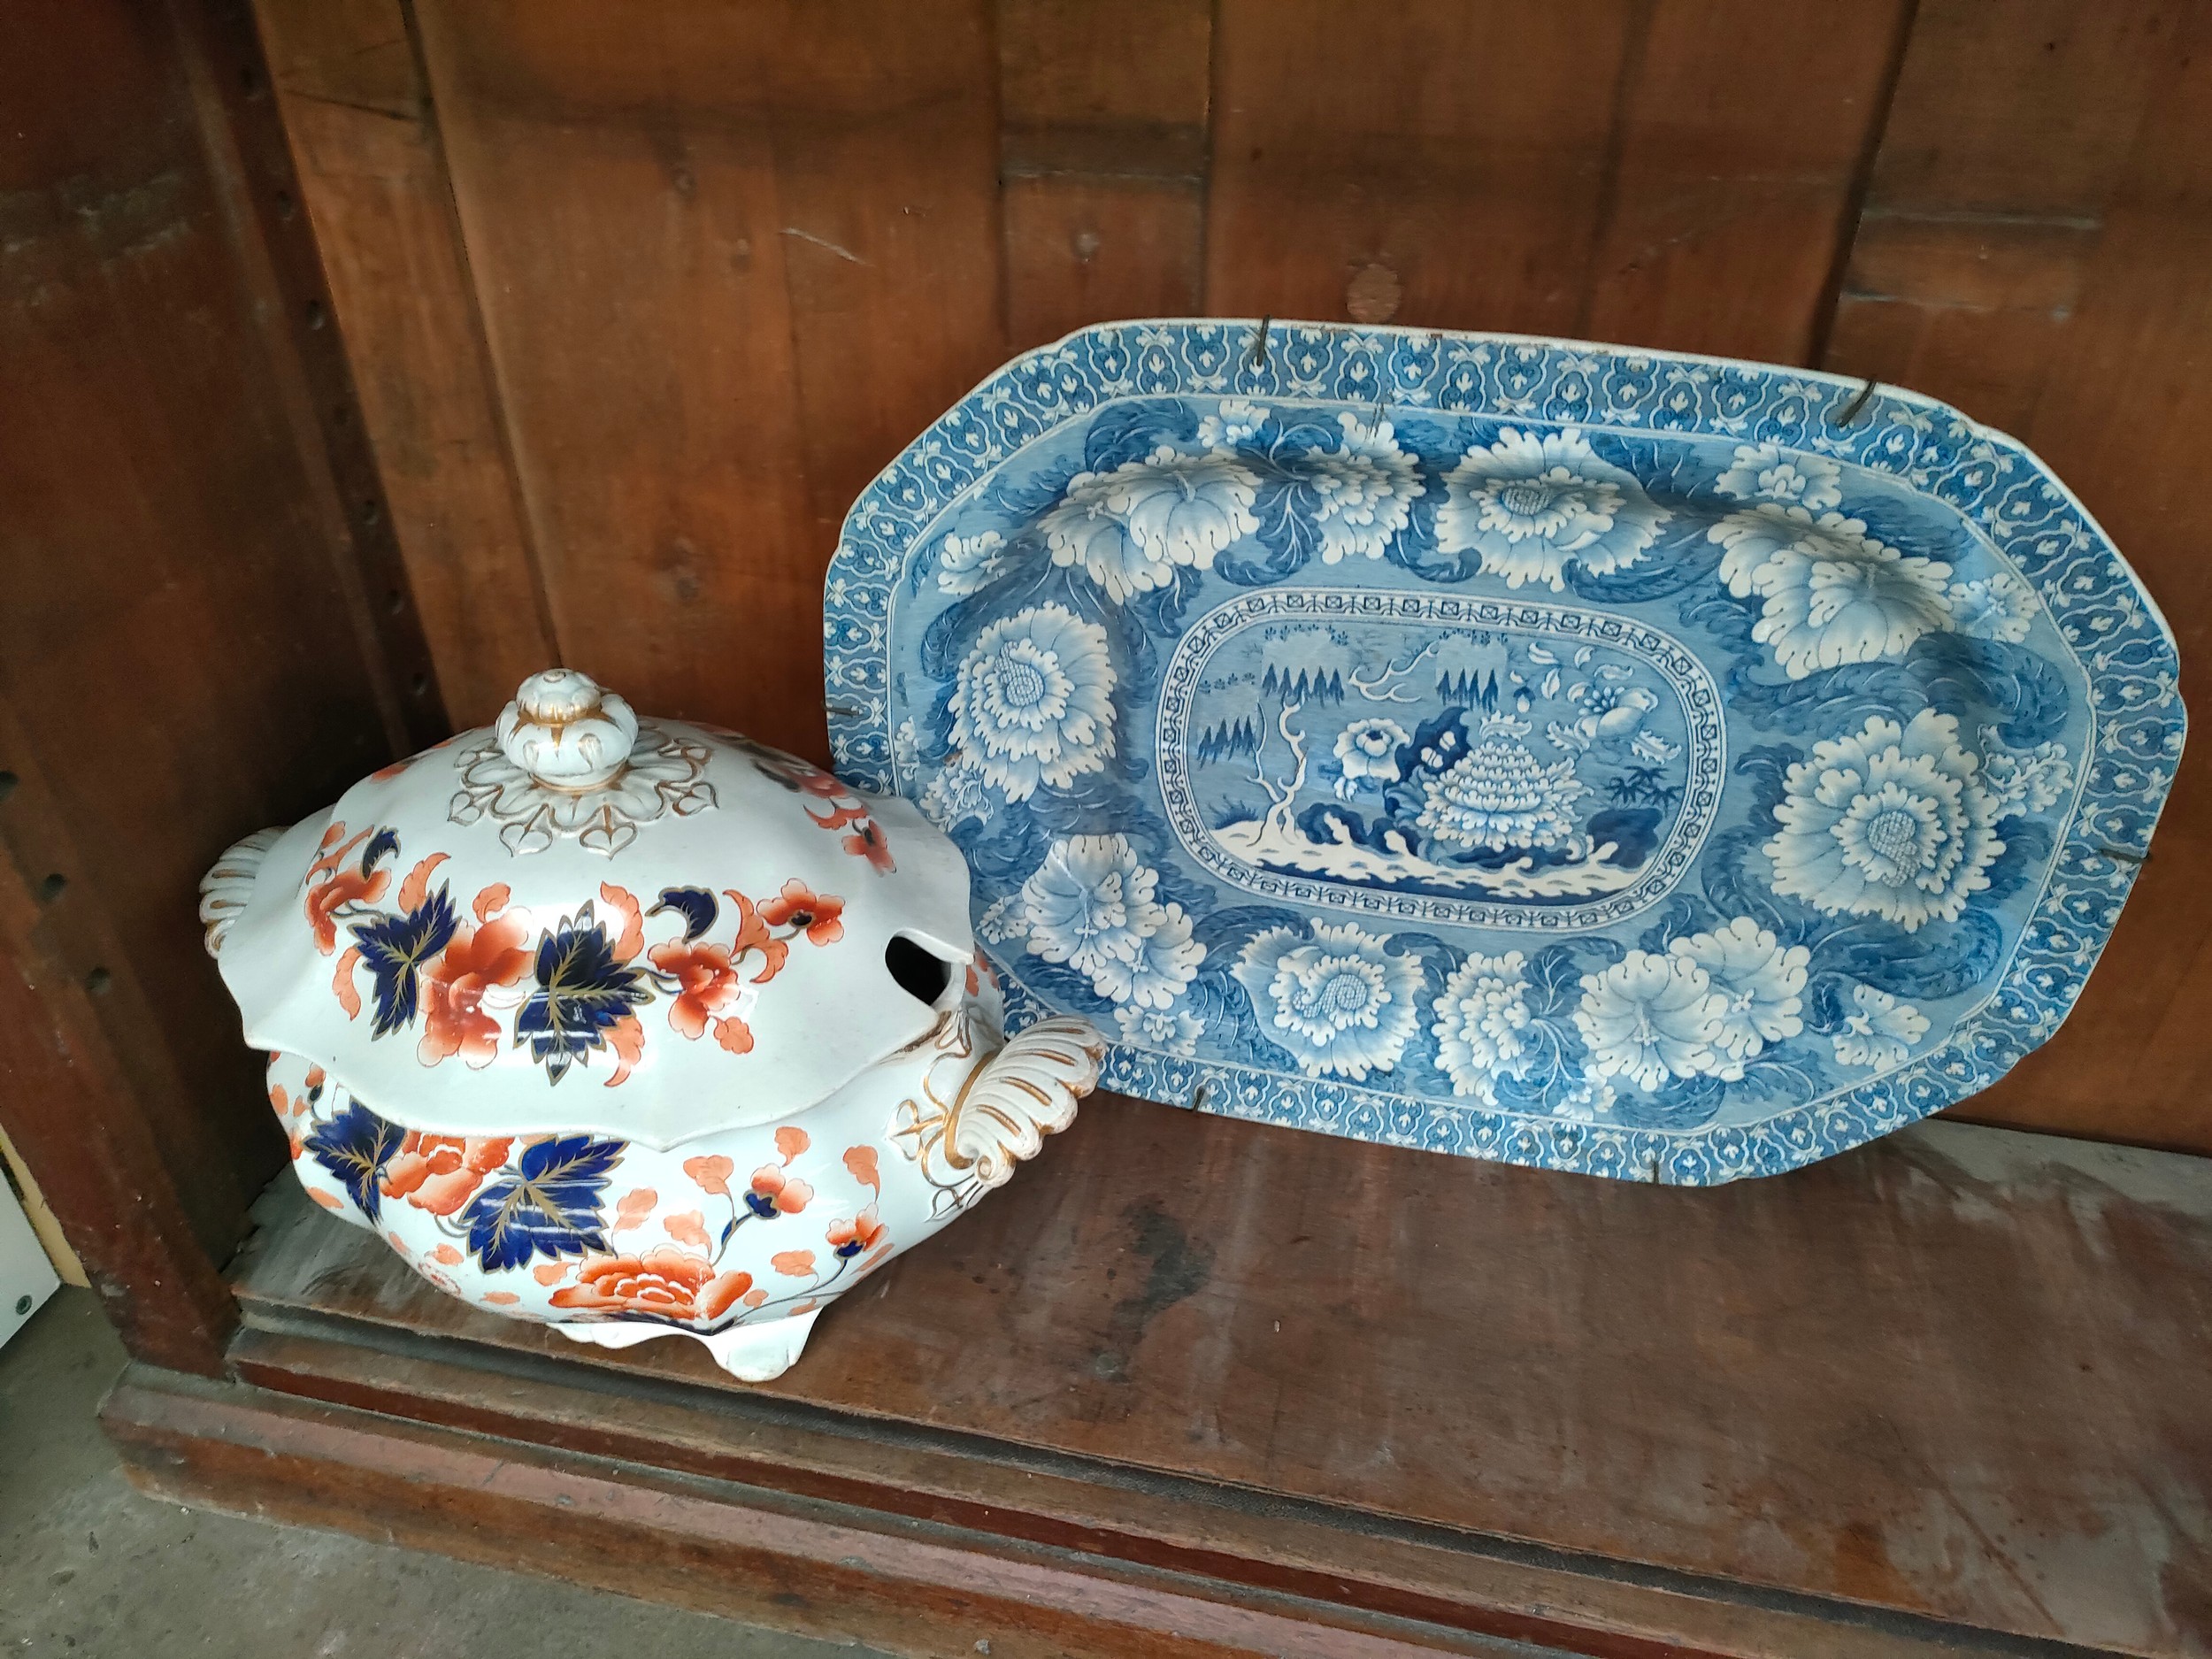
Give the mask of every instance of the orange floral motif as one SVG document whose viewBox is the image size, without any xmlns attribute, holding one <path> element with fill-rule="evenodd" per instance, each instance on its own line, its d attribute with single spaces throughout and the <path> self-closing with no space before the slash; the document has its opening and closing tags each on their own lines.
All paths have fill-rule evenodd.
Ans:
<svg viewBox="0 0 2212 1659">
<path fill-rule="evenodd" d="M 518 1303 L 520 1299 L 517 1293 L 503 1290 L 494 1290 L 483 1293 L 482 1299 L 486 1302 L 499 1305 L 510 1305 Z"/>
<path fill-rule="evenodd" d="M 639 1188 L 626 1194 L 618 1201 L 616 1217 L 611 1231 L 618 1233 L 634 1229 L 643 1225 L 658 1203 L 658 1194 L 651 1188 Z"/>
<path fill-rule="evenodd" d="M 502 1028 L 498 1020 L 480 1007 L 491 988 L 513 985 L 530 969 L 533 961 L 523 921 L 507 917 L 474 928 L 458 927 L 443 952 L 423 970 L 419 984 L 426 1024 L 417 1050 L 422 1064 L 432 1065 L 457 1054 L 472 1068 L 480 1068 L 496 1056 Z"/>
<path fill-rule="evenodd" d="M 364 832 L 311 867 L 303 907 L 318 951 L 327 956 L 336 949 L 336 911 L 350 902 L 375 903 L 390 886 L 391 872 L 382 868 L 365 874 L 355 864 L 335 867 L 369 833 Z"/>
<path fill-rule="evenodd" d="M 842 899 L 834 895 L 817 895 L 797 878 L 786 880 L 779 895 L 758 906 L 758 916 L 772 927 L 791 926 L 802 931 L 810 942 L 817 946 L 827 946 L 841 939 L 844 932 L 841 918 L 844 907 Z"/>
<path fill-rule="evenodd" d="M 478 923 L 483 923 L 491 916 L 505 909 L 511 897 L 511 888 L 506 883 L 496 883 L 480 890 L 472 904 L 472 910 Z"/>
<path fill-rule="evenodd" d="M 848 854 L 865 858 L 879 874 L 894 873 L 896 868 L 887 844 L 879 826 L 871 818 L 857 825 L 853 833 L 841 838 L 841 846 Z"/>
<path fill-rule="evenodd" d="M 603 883 L 599 888 L 599 898 L 624 918 L 623 930 L 611 949 L 617 962 L 626 963 L 634 959 L 642 946 L 642 919 L 639 903 L 633 895 L 620 887 Z"/>
<path fill-rule="evenodd" d="M 714 1028 L 718 1045 L 729 1053 L 740 1055 L 750 1052 L 754 1046 L 754 1040 L 749 1025 L 741 1018 L 733 1016 L 716 1021 Z"/>
<path fill-rule="evenodd" d="M 556 1292 L 550 1300 L 554 1307 L 596 1311 L 653 1314 L 678 1320 L 712 1320 L 725 1313 L 754 1286 L 750 1274 L 740 1271 L 716 1275 L 710 1261 L 670 1246 L 661 1246 L 637 1256 L 612 1256 L 588 1259 L 580 1269 L 579 1282 Z"/>
<path fill-rule="evenodd" d="M 843 1156 L 843 1163 L 856 1180 L 880 1193 L 881 1185 L 875 1148 L 872 1146 L 861 1145 L 849 1148 Z"/>
<path fill-rule="evenodd" d="M 777 1213 L 795 1214 L 802 1211 L 813 1196 L 813 1188 L 804 1180 L 787 1174 L 783 1168 L 772 1164 L 763 1166 L 753 1173 L 746 1202 L 755 1215 L 766 1219 Z"/>
<path fill-rule="evenodd" d="M 774 1141 L 779 1155 L 787 1165 L 807 1150 L 810 1144 L 810 1138 L 804 1130 L 794 1125 L 783 1125 L 774 1132 Z"/>
<path fill-rule="evenodd" d="M 447 1265 L 458 1265 L 464 1259 L 462 1253 L 451 1244 L 441 1243 L 429 1254 L 434 1260 Z"/>
<path fill-rule="evenodd" d="M 703 1212 L 695 1210 L 664 1218 L 662 1225 L 665 1232 L 679 1242 L 703 1250 L 711 1249 L 711 1242 L 705 1228 Z"/>
<path fill-rule="evenodd" d="M 364 877 L 355 867 L 346 867 L 318 887 L 307 888 L 307 923 L 314 931 L 314 948 L 326 956 L 338 948 L 338 918 L 331 913 L 358 899 L 365 905 L 373 905 L 391 884 L 391 872 L 383 869 Z"/>
<path fill-rule="evenodd" d="M 832 1221 L 826 1233 L 826 1240 L 838 1256 L 849 1259 L 872 1248 L 883 1240 L 887 1230 L 878 1218 L 877 1206 L 872 1202 L 851 1219 L 839 1218 Z"/>
<path fill-rule="evenodd" d="M 358 947 L 349 947 L 340 957 L 333 977 L 333 990 L 349 1018 L 357 1018 L 362 1009 L 362 1002 L 353 977 L 362 956 Z"/>
<path fill-rule="evenodd" d="M 617 1068 L 603 1087 L 615 1087 L 627 1079 L 642 1055 L 646 1041 L 643 1025 L 635 1015 L 625 1015 L 607 1028 L 607 1041 L 617 1057 Z"/>
<path fill-rule="evenodd" d="M 762 967 L 753 975 L 752 983 L 764 986 L 781 970 L 787 959 L 788 945 L 773 935 L 752 900 L 734 889 L 725 889 L 725 894 L 737 905 L 739 913 L 737 935 L 730 950 L 733 961 L 740 960 L 749 951 L 758 951 L 764 959 Z"/>
<path fill-rule="evenodd" d="M 790 1277 L 809 1277 L 816 1274 L 815 1256 L 811 1250 L 794 1250 L 777 1253 L 771 1257 L 772 1267 L 779 1274 Z"/>
<path fill-rule="evenodd" d="M 695 1041 L 705 1033 L 710 1018 L 736 1001 L 742 987 L 731 961 L 731 948 L 703 941 L 672 941 L 652 948 L 648 956 L 656 969 L 675 979 L 681 988 L 670 1007 L 669 1024 L 680 1035 Z"/>
<path fill-rule="evenodd" d="M 686 1174 L 705 1191 L 714 1194 L 725 1194 L 728 1192 L 727 1181 L 735 1170 L 732 1159 L 718 1155 L 687 1159 L 682 1166 Z"/>
<path fill-rule="evenodd" d="M 534 1278 L 542 1286 L 549 1286 L 566 1278 L 573 1263 L 541 1263 L 532 1269 Z M 459 1258 L 457 1252 L 454 1258 L 457 1262 Z"/>
<path fill-rule="evenodd" d="M 416 864 L 401 885 L 396 899 L 397 908 L 403 911 L 411 912 L 421 906 L 426 897 L 430 877 L 439 864 L 448 861 L 449 855 L 442 852 L 432 854 Z"/>
<path fill-rule="evenodd" d="M 428 1134 L 411 1130 L 378 1182 L 387 1197 L 404 1197 L 411 1206 L 438 1216 L 452 1216 L 472 1197 L 488 1175 L 505 1164 L 513 1143 L 510 1138 L 468 1137 Z"/>
</svg>

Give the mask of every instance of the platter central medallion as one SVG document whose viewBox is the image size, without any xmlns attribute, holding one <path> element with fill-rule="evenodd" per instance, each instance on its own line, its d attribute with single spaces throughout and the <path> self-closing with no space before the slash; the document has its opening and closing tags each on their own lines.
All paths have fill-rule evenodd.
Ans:
<svg viewBox="0 0 2212 1659">
<path fill-rule="evenodd" d="M 1726 763 L 1723 700 L 1710 673 L 1684 645 L 1661 630 L 1615 614 L 1568 605 L 1399 592 L 1294 587 L 1243 595 L 1195 618 L 1163 675 L 1156 743 L 1163 805 L 1182 847 L 1213 876 L 1263 898 L 1426 923 L 1556 933 L 1602 926 L 1654 905 L 1689 871 L 1719 808 Z"/>
</svg>

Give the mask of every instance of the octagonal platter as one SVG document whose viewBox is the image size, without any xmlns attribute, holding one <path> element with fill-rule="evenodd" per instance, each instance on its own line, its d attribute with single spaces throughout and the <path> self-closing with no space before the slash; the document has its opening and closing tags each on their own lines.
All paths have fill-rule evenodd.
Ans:
<svg viewBox="0 0 2212 1659">
<path fill-rule="evenodd" d="M 827 585 L 826 665 L 834 749 L 849 780 L 905 794 L 953 835 L 971 865 L 977 929 L 1004 977 L 1015 1019 L 1081 1012 L 1115 1037 L 1106 1085 L 1153 1100 L 1394 1143 L 1640 1179 L 1706 1183 L 1792 1168 L 1896 1128 L 1985 1087 L 2053 1033 L 2081 990 L 2142 860 L 2184 741 L 2172 634 L 2141 584 L 2072 495 L 2024 448 L 1924 397 L 1794 370 L 1525 338 L 1224 321 L 1096 326 L 1016 360 L 933 425 L 869 488 L 849 516 Z"/>
</svg>

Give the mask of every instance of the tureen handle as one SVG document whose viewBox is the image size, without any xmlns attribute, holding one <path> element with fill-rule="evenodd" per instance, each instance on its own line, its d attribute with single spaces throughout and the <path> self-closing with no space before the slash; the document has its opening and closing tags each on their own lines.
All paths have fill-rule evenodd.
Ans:
<svg viewBox="0 0 2212 1659">
<path fill-rule="evenodd" d="M 955 1119 L 945 1140 L 949 1160 L 955 1169 L 972 1170 L 984 1191 L 1005 1183 L 1018 1163 L 1038 1156 L 1044 1135 L 1065 1129 L 1075 1118 L 1078 1101 L 1095 1087 L 1105 1048 L 1104 1039 L 1089 1022 L 1077 1017 L 1059 1017 L 1038 1021 L 1013 1036 L 972 1073 L 955 1108 Z"/>
<path fill-rule="evenodd" d="M 204 926 L 205 948 L 211 956 L 218 956 L 231 926 L 250 902 L 265 856 L 285 833 L 282 827 L 271 827 L 244 838 L 228 849 L 201 880 L 199 918 Z"/>
<path fill-rule="evenodd" d="M 639 722 L 627 703 L 579 671 L 557 667 L 530 676 L 500 714 L 495 730 L 505 757 L 541 786 L 578 792 L 601 787 L 624 770 L 636 739 Z"/>
</svg>

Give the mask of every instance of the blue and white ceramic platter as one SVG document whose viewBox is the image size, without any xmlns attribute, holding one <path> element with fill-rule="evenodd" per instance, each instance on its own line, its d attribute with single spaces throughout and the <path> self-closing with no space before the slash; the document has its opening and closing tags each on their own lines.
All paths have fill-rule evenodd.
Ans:
<svg viewBox="0 0 2212 1659">
<path fill-rule="evenodd" d="M 833 741 L 845 778 L 912 797 L 966 855 L 978 932 L 1003 975 L 1015 1019 L 1080 1012 L 1115 1038 L 1104 1083 L 1154 1100 L 1393 1143 L 1640 1179 L 1701 1184 L 1782 1171 L 1864 1142 L 1982 1089 L 2054 1032 L 2081 990 L 2142 859 L 2184 742 L 2174 641 L 2154 603 L 2078 501 L 2024 448 L 1926 398 L 1796 370 L 1524 338 L 1214 321 L 1105 325 L 1017 359 L 933 425 L 867 489 L 849 516 L 828 580 L 825 646 Z"/>
</svg>

